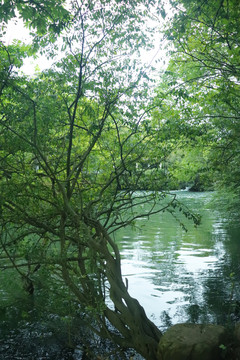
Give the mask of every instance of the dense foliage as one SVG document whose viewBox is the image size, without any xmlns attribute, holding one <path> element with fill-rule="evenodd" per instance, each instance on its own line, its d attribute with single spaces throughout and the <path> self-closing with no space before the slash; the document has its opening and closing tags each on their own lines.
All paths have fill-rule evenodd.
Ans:
<svg viewBox="0 0 240 360">
<path fill-rule="evenodd" d="M 188 173 L 188 181 L 194 182 L 194 175 L 202 184 L 203 188 L 208 188 L 212 183 L 215 187 L 225 185 L 230 189 L 239 192 L 239 138 L 238 134 L 239 122 L 239 78 L 240 74 L 239 61 L 239 45 L 240 31 L 239 16 L 240 8 L 238 2 L 234 0 L 204 1 L 171 1 L 176 13 L 166 32 L 167 37 L 172 45 L 170 64 L 163 76 L 157 99 L 162 102 L 162 109 L 164 109 L 164 119 L 162 113 L 156 115 L 158 119 L 166 120 L 165 130 L 168 126 L 168 133 L 173 132 L 174 140 L 179 139 L 179 148 L 184 149 L 179 152 L 183 159 L 177 169 L 178 175 L 181 168 Z M 201 161 L 197 160 L 195 155 L 196 149 L 198 153 L 198 160 L 201 156 Z M 192 159 L 188 157 L 190 146 L 191 153 Z M 190 174 L 195 166 L 195 174 Z M 188 156 L 187 167 L 185 163 Z"/>
<path fill-rule="evenodd" d="M 67 289 L 83 313 L 91 314 L 93 321 L 88 324 L 99 336 L 109 338 L 122 348 L 133 347 L 147 359 L 157 359 L 157 347 L 162 332 L 147 318 L 141 305 L 129 295 L 127 282 L 121 277 L 120 254 L 112 236 L 114 231 L 133 223 L 136 218 L 167 210 L 173 213 L 178 205 L 175 195 L 158 192 L 163 189 L 183 188 L 190 185 L 196 190 L 212 189 L 216 183 L 226 185 L 239 194 L 239 138 L 238 133 L 239 105 L 239 7 L 236 0 L 202 1 L 185 0 L 171 1 L 175 14 L 166 31 L 166 36 L 172 45 L 171 58 L 167 71 L 161 74 L 161 81 L 153 97 L 152 84 L 150 78 L 151 69 L 140 62 L 140 49 L 151 49 L 153 31 L 146 24 L 151 14 L 165 16 L 163 6 L 156 1 L 132 0 L 127 1 L 116 0 L 72 1 L 68 3 L 50 0 L 42 2 L 30 1 L 5 1 L 0 10 L 3 33 L 7 22 L 18 14 L 29 28 L 32 36 L 32 47 L 16 41 L 10 45 L 0 42 L 0 133 L 2 141 L 0 147 L 0 241 L 2 269 L 16 269 L 28 293 L 33 294 L 37 286 L 41 289 L 40 275 L 48 274 L 49 285 L 54 280 L 62 288 Z M 54 65 L 44 72 L 38 72 L 30 78 L 19 72 L 25 57 L 38 53 L 55 60 Z M 200 219 L 182 206 L 178 209 L 197 224 Z M 136 190 L 152 190 L 142 192 Z"/>
<path fill-rule="evenodd" d="M 8 46 L 1 42 L 2 70 L 0 130 L 1 136 L 0 192 L 1 222 L 1 258 L 4 262 L 3 269 L 14 268 L 22 278 L 26 290 L 31 294 L 35 292 L 37 274 L 44 269 L 70 291 L 84 313 L 90 313 L 93 321 L 88 324 L 100 337 L 108 337 L 122 347 L 133 347 L 145 357 L 151 359 L 156 358 L 157 345 L 162 332 L 147 318 L 141 305 L 129 295 L 127 282 L 122 280 L 119 250 L 110 235 L 114 231 L 131 223 L 139 216 L 144 216 L 169 208 L 175 209 L 176 203 L 174 194 L 161 207 L 161 200 L 166 196 L 158 193 L 135 193 L 138 183 L 147 169 L 143 168 L 132 181 L 132 171 L 145 155 L 149 148 L 154 134 L 147 129 L 146 122 L 150 115 L 151 106 L 146 71 L 138 60 L 140 48 L 151 47 L 151 32 L 146 31 L 145 22 L 155 1 L 96 1 L 73 1 L 66 7 L 60 2 L 47 1 L 43 4 L 36 2 L 6 2 L 1 9 L 1 17 L 5 21 L 14 16 L 16 10 L 31 29 L 34 47 L 30 48 L 20 43 Z M 52 68 L 29 79 L 19 72 L 24 56 L 32 54 L 39 49 L 48 57 L 57 58 Z M 142 206 L 142 213 L 136 213 L 134 206 L 150 202 L 150 206 Z"/>
</svg>

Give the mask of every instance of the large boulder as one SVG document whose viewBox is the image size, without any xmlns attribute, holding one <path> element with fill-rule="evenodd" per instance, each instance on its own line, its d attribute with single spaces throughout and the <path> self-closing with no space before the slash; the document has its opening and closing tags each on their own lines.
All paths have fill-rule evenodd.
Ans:
<svg viewBox="0 0 240 360">
<path fill-rule="evenodd" d="M 234 340 L 235 344 L 234 355 L 234 359 L 240 359 L 240 323 L 237 323 L 234 330 Z"/>
<path fill-rule="evenodd" d="M 237 323 L 235 326 L 234 333 L 235 339 L 237 344 L 240 346 L 240 323 Z"/>
<path fill-rule="evenodd" d="M 177 324 L 168 329 L 159 342 L 158 353 L 158 358 L 162 360 L 217 360 L 222 358 L 221 353 L 227 341 L 228 336 L 224 327 L 219 325 L 205 324 Z"/>
</svg>

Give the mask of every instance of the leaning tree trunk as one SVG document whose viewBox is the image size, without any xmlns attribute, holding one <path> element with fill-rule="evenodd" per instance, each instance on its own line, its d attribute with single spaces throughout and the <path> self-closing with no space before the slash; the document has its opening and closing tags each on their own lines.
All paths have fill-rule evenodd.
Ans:
<svg viewBox="0 0 240 360">
<path fill-rule="evenodd" d="M 97 318 L 100 330 L 96 330 L 100 336 L 108 337 L 123 348 L 133 348 L 147 360 L 157 360 L 157 350 L 159 341 L 162 334 L 155 324 L 149 320 L 143 308 L 136 299 L 132 298 L 128 293 L 127 284 L 124 284 L 121 273 L 120 254 L 117 246 L 99 221 L 84 216 L 84 220 L 75 219 L 77 228 L 81 228 L 81 238 L 76 239 L 70 244 L 73 246 L 78 243 L 78 267 L 72 278 L 71 271 L 73 265 L 67 260 L 67 253 L 64 253 L 66 236 L 65 232 L 66 218 L 62 218 L 61 226 L 62 260 L 62 275 L 64 280 L 67 285 L 74 293 L 82 305 L 90 306 L 98 311 L 99 302 L 104 304 L 103 311 L 99 311 Z M 107 280 L 112 307 L 105 302 L 105 292 L 101 289 L 105 288 L 105 280 Z M 85 255 L 90 253 L 93 254 L 91 261 L 95 262 L 95 268 L 94 273 L 89 274 L 89 261 L 90 257 Z M 106 319 L 110 322 L 113 327 L 112 329 L 106 323 Z M 76 274 L 79 274 L 76 282 Z M 99 280 L 98 285 L 95 279 Z M 84 238 L 84 242 L 80 240 Z"/>
<path fill-rule="evenodd" d="M 159 341 L 162 334 L 161 332 L 153 322 L 149 320 L 143 308 L 138 301 L 130 296 L 128 292 L 128 283 L 124 284 L 121 273 L 120 254 L 117 246 L 99 222 L 95 222 L 95 228 L 101 241 L 96 248 L 106 261 L 105 274 L 110 286 L 110 297 L 116 309 L 112 310 L 108 306 L 105 311 L 105 316 L 110 322 L 122 335 L 121 339 L 117 337 L 113 339 L 121 345 L 133 348 L 146 359 L 151 360 L 157 360 L 157 350 Z M 109 245 L 112 250 L 111 252 L 109 249 Z"/>
</svg>

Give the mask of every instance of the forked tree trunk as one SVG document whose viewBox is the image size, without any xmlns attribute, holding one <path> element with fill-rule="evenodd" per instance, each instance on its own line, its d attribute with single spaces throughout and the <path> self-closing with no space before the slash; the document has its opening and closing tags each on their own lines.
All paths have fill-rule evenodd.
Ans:
<svg viewBox="0 0 240 360">
<path fill-rule="evenodd" d="M 133 348 L 147 360 L 157 360 L 157 354 L 158 344 L 162 334 L 155 324 L 149 320 L 143 308 L 136 299 L 132 298 L 128 292 L 127 285 L 124 284 L 121 273 L 120 254 L 117 246 L 99 221 L 85 217 L 84 221 L 80 225 L 85 228 L 88 240 L 85 244 L 86 249 L 91 249 L 95 259 L 102 259 L 97 265 L 95 275 L 100 278 L 102 273 L 109 284 L 109 296 L 113 303 L 111 307 L 105 303 L 103 313 L 98 315 L 99 324 L 101 329 L 99 334 L 110 339 L 123 348 Z M 105 285 L 97 286 L 92 277 L 87 274 L 87 258 L 80 256 L 79 265 L 79 270 L 82 275 L 78 279 L 82 286 L 80 288 L 71 277 L 69 270 L 70 267 L 66 261 L 62 261 L 62 272 L 63 278 L 68 287 L 74 292 L 81 304 L 90 305 L 97 308 L 99 302 L 105 302 L 105 296 L 100 288 Z M 108 327 L 104 319 L 109 321 L 116 331 Z"/>
<path fill-rule="evenodd" d="M 128 292 L 127 285 L 124 284 L 121 273 L 120 256 L 118 248 L 106 231 L 101 226 L 102 241 L 98 249 L 104 257 L 106 261 L 106 275 L 110 288 L 110 297 L 115 307 L 114 311 L 108 307 L 105 311 L 105 316 L 110 322 L 122 335 L 122 340 L 116 339 L 116 341 L 125 346 L 133 348 L 147 360 L 157 360 L 157 354 L 158 344 L 162 334 L 155 324 L 147 318 L 145 311 L 138 301 L 130 296 Z M 109 250 L 108 245 L 113 249 L 113 255 Z M 98 223 L 98 230 L 100 226 Z"/>
</svg>

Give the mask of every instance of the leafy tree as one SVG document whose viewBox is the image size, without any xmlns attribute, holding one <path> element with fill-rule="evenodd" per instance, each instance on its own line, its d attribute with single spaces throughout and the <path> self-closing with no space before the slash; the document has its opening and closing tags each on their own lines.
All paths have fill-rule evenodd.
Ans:
<svg viewBox="0 0 240 360">
<path fill-rule="evenodd" d="M 139 48 L 149 46 L 150 41 L 143 30 L 146 19 L 156 1 L 72 1 L 70 9 L 65 7 L 63 2 L 50 0 L 43 3 L 36 1 L 6 1 L 1 9 L 1 17 L 5 21 L 14 16 L 16 10 L 30 27 L 34 38 L 34 50 L 17 43 L 7 47 L 1 43 L 2 71 L 0 126 L 1 141 L 0 156 L 0 166 L 1 256 L 5 263 L 6 268 L 13 267 L 21 276 L 29 293 L 34 293 L 34 280 L 39 268 L 45 268 L 68 287 L 83 310 L 95 316 L 89 326 L 102 337 L 108 337 L 123 348 L 132 346 L 147 359 L 157 359 L 157 345 L 162 333 L 147 317 L 139 302 L 129 295 L 127 281 L 122 280 L 119 249 L 110 235 L 118 229 L 132 223 L 137 217 L 149 215 L 167 208 L 173 211 L 177 204 L 174 195 L 161 205 L 161 200 L 166 196 L 157 192 L 135 193 L 136 185 L 147 169 L 144 165 L 135 181 L 131 181 L 132 171 L 143 160 L 155 133 L 147 128 L 147 120 L 150 116 L 151 105 L 148 101 L 147 73 L 140 65 L 137 56 Z M 59 56 L 59 46 L 62 52 L 60 58 L 52 68 L 31 78 L 21 75 L 18 70 L 24 56 L 40 49 L 48 57 Z M 141 214 L 136 209 L 139 204 L 143 205 Z M 154 164 L 157 160 L 149 158 Z"/>
<path fill-rule="evenodd" d="M 239 36 L 240 32 L 239 21 L 239 14 L 240 8 L 238 2 L 234 0 L 204 1 L 181 0 L 171 2 L 176 11 L 174 18 L 166 33 L 169 40 L 174 47 L 171 53 L 171 58 L 167 72 L 163 75 L 163 81 L 158 94 L 158 101 L 163 102 L 167 120 L 174 136 L 189 143 L 193 143 L 193 148 L 204 147 L 204 152 L 207 156 L 208 169 L 213 168 L 213 181 L 221 186 L 225 184 L 229 187 L 239 190 L 239 173 L 237 164 L 239 160 L 239 138 L 238 134 L 239 106 Z"/>
</svg>

